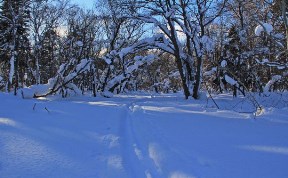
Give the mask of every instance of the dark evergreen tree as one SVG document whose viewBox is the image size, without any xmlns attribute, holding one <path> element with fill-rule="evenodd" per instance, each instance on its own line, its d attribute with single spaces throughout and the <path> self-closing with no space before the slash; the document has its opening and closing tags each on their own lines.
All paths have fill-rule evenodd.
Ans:
<svg viewBox="0 0 288 178">
<path fill-rule="evenodd" d="M 244 86 L 247 82 L 248 77 L 249 79 L 249 74 L 248 70 L 249 70 L 248 60 L 246 60 L 244 54 L 243 56 L 243 51 L 245 51 L 245 47 L 243 43 L 243 40 L 241 40 L 241 31 L 238 31 L 236 26 L 232 26 L 228 33 L 228 41 L 224 48 L 224 58 L 227 62 L 225 69 L 220 71 L 220 77 L 223 77 L 222 83 L 223 81 L 225 86 L 225 84 L 227 84 L 225 80 L 225 75 L 227 75 L 237 81 L 238 81 L 238 84 L 233 85 L 233 90 L 234 96 L 237 96 L 237 89 L 239 89 L 245 96 L 244 90 Z"/>
<path fill-rule="evenodd" d="M 59 37 L 54 29 L 48 29 L 48 30 L 44 32 L 42 44 L 40 52 L 41 60 L 39 63 L 40 67 L 41 83 L 47 83 L 50 78 L 54 77 L 57 72 L 58 66 L 59 68 L 60 63 L 58 60 L 57 51 L 58 53 L 59 47 Z"/>
</svg>

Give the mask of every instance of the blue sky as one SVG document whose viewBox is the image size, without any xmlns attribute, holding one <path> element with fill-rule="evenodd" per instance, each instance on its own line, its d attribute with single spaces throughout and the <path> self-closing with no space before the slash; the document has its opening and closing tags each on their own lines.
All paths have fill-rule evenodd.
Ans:
<svg viewBox="0 0 288 178">
<path fill-rule="evenodd" d="M 89 8 L 93 7 L 93 3 L 94 5 L 95 0 L 71 0 L 71 3 L 73 3 L 77 4 L 81 7 Z"/>
</svg>

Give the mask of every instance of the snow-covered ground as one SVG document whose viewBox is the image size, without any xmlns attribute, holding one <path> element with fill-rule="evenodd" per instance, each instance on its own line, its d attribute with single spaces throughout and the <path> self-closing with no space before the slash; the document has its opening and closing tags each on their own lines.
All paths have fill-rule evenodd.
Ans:
<svg viewBox="0 0 288 178">
<path fill-rule="evenodd" d="M 262 98 L 261 102 L 265 104 L 265 110 L 255 120 L 253 113 L 254 109 L 246 98 L 233 99 L 231 95 L 220 95 L 214 98 L 221 109 L 217 109 L 211 99 L 207 100 L 184 100 L 182 95 L 122 95 L 111 98 L 95 97 L 78 97 L 63 99 L 53 97 L 46 99 L 23 99 L 6 94 L 0 93 L 0 178 L 7 178 L 147 178 L 266 178 L 288 178 L 288 119 L 287 96 Z"/>
</svg>

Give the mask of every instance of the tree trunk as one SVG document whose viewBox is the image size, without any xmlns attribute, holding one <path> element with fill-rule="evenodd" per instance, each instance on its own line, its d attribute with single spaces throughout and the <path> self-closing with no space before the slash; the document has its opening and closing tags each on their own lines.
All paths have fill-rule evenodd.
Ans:
<svg viewBox="0 0 288 178">
<path fill-rule="evenodd" d="M 288 51 L 288 21 L 287 12 L 288 14 L 287 6 L 288 2 L 287 4 L 287 0 L 282 0 L 281 6 L 283 19 L 284 20 L 286 35 L 286 48 Z"/>
<path fill-rule="evenodd" d="M 193 89 L 193 98 L 195 99 L 199 99 L 199 92 L 202 79 L 201 73 L 202 69 L 202 57 L 197 57 L 197 69 L 196 73 L 195 80 L 196 81 Z"/>
<path fill-rule="evenodd" d="M 170 18 L 168 22 L 168 23 L 171 30 L 171 40 L 174 46 L 175 50 L 174 49 L 174 54 L 176 61 L 177 67 L 180 74 L 181 79 L 182 83 L 183 91 L 184 91 L 185 99 L 188 99 L 190 95 L 189 86 L 188 88 L 187 82 L 187 78 L 185 78 L 189 76 L 185 76 L 183 66 L 180 50 L 180 45 L 178 44 L 177 37 L 177 33 L 174 25 L 171 20 Z"/>
<path fill-rule="evenodd" d="M 176 62 L 178 70 L 180 74 L 182 85 L 185 97 L 185 99 L 188 99 L 190 95 L 189 87 L 188 87 L 186 78 L 184 74 L 183 67 L 183 65 L 181 59 L 179 55 L 175 55 L 176 59 Z"/>
<path fill-rule="evenodd" d="M 95 74 L 95 69 L 93 68 L 92 72 L 93 70 L 93 85 L 92 83 L 93 91 L 93 97 L 96 97 L 97 93 L 96 95 L 96 82 L 97 80 Z"/>
<path fill-rule="evenodd" d="M 36 67 L 36 72 L 35 70 L 36 74 L 35 77 L 37 86 L 39 83 L 40 85 L 40 74 L 39 59 L 38 50 L 37 48 L 36 57 L 35 63 Z"/>
<path fill-rule="evenodd" d="M 15 63 L 15 71 L 14 69 L 15 75 L 14 73 L 15 77 L 14 92 L 15 97 L 17 95 L 17 91 L 19 86 L 19 74 L 18 69 L 19 71 L 18 67 L 19 69 L 19 61 L 18 56 L 16 56 Z"/>
</svg>

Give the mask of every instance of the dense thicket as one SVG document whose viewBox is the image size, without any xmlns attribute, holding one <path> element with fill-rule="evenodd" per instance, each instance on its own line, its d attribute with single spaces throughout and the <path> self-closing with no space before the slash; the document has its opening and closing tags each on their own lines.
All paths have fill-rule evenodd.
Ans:
<svg viewBox="0 0 288 178">
<path fill-rule="evenodd" d="M 13 88 L 16 95 L 18 87 L 23 87 L 24 81 L 24 75 L 29 57 L 29 46 L 28 33 L 29 27 L 28 23 L 29 19 L 29 5 L 30 1 L 28 0 L 11 1 L 7 0 L 2 2 L 1 6 L 0 31 L 0 43 L 1 49 L 0 53 L 1 61 L 1 65 L 3 72 L 3 76 L 5 80 L 6 77 L 6 90 L 9 91 Z"/>
<path fill-rule="evenodd" d="M 183 91 L 185 98 L 192 97 L 198 99 L 200 90 L 207 90 L 220 93 L 230 90 L 236 97 L 239 93 L 244 95 L 250 92 L 286 91 L 288 87 L 287 41 L 288 27 L 288 4 L 286 0 L 269 1 L 263 0 L 250 1 L 240 0 L 143 0 L 101 0 L 95 1 L 95 6 L 89 10 L 83 9 L 71 4 L 66 0 L 2 0 L 0 15 L 0 90 L 26 96 L 30 95 L 36 97 L 59 93 L 64 97 L 74 94 L 91 93 L 94 97 L 99 93 L 108 97 L 110 93 L 118 93 L 141 90 L 159 92 L 172 92 Z"/>
</svg>

